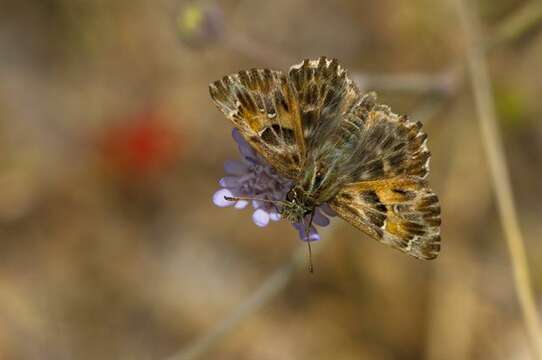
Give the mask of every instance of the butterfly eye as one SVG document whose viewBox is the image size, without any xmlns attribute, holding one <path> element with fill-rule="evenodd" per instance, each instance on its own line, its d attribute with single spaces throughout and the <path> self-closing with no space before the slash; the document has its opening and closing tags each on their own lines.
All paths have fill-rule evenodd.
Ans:
<svg viewBox="0 0 542 360">
<path fill-rule="evenodd" d="M 324 177 L 321 172 L 318 172 L 316 175 L 314 182 L 314 186 L 317 187 L 319 187 L 321 184 Z"/>
<path fill-rule="evenodd" d="M 295 189 L 291 189 L 287 194 L 286 196 L 286 200 L 290 202 L 293 202 L 295 200 L 296 196 L 296 194 Z"/>
</svg>

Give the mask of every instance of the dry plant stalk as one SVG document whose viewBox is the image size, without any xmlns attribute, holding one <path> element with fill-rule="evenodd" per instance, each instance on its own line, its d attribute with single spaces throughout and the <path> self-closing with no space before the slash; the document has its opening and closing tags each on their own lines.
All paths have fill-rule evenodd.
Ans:
<svg viewBox="0 0 542 360">
<path fill-rule="evenodd" d="M 263 281 L 261 286 L 252 293 L 240 304 L 212 329 L 201 337 L 197 339 L 186 347 L 181 349 L 176 353 L 167 358 L 166 360 L 191 360 L 200 358 L 208 352 L 217 343 L 226 336 L 246 318 L 256 312 L 269 301 L 280 293 L 288 284 L 294 272 L 301 268 L 306 267 L 306 248 L 302 246 L 295 249 L 289 261 L 283 265 L 278 267 L 273 274 Z M 328 237 L 335 227 L 331 224 L 328 228 L 323 228 L 321 232 Z M 322 251 L 324 244 L 319 244 L 313 252 L 315 256 Z"/>
<path fill-rule="evenodd" d="M 263 281 L 262 286 L 257 289 L 243 302 L 231 312 L 214 328 L 195 341 L 180 349 L 166 360 L 187 360 L 200 358 L 232 331 L 240 323 L 255 312 L 285 288 L 293 273 L 305 264 L 305 248 L 295 250 L 290 261 L 276 270 L 273 274 Z M 529 286 L 528 268 L 521 264 L 526 264 L 525 255 L 513 202 L 511 191 L 508 191 L 508 199 L 504 201 L 505 207 L 514 214 L 511 227 L 503 225 L 509 222 L 504 220 L 502 225 L 515 231 L 511 231 L 513 239 L 519 239 L 519 246 L 510 246 L 512 256 L 514 260 L 516 283 L 525 318 L 530 320 L 526 321 L 528 325 L 533 343 L 537 343 L 538 355 L 542 354 L 540 343 L 540 330 L 538 325 L 532 292 Z M 542 20 L 542 7 L 527 5 L 529 12 L 523 9 L 509 17 L 499 28 L 497 35 L 492 42 L 485 44 L 485 48 L 489 50 L 500 44 L 516 39 Z M 504 171 L 505 176 L 500 178 L 500 186 L 510 189 L 510 184 L 499 138 L 494 119 L 494 108 L 488 90 L 485 96 L 489 96 L 489 129 L 488 133 L 497 132 L 491 135 L 496 138 L 496 142 L 492 142 L 497 148 L 496 152 L 499 171 Z M 250 39 L 239 38 L 226 40 L 234 48 L 241 47 L 255 55 L 261 55 L 259 51 L 253 48 Z M 430 118 L 436 109 L 432 105 L 428 108 L 421 112 L 427 116 L 418 115 L 414 118 Z M 483 60 L 483 50 L 479 41 L 475 47 L 478 54 Z M 458 5 L 463 13 L 464 5 L 461 0 L 457 0 Z M 488 88 L 489 80 L 485 69 L 485 78 L 486 83 L 485 87 Z M 333 225 L 325 229 L 329 232 L 333 231 Z M 525 12 L 532 14 L 528 17 L 522 16 Z M 510 217 L 506 214 L 501 212 L 501 216 Z M 482 68 L 486 69 L 482 59 Z M 498 196 L 503 191 L 496 191 Z M 490 152 L 487 145 L 486 151 Z M 508 31 L 502 30 L 508 27 Z M 490 170 L 494 171 L 493 165 Z M 322 249 L 321 245 L 318 252 Z M 526 306 L 522 304 L 531 304 Z"/>
<path fill-rule="evenodd" d="M 483 145 L 489 165 L 493 188 L 497 202 L 500 219 L 506 238 L 511 258 L 515 286 L 524 320 L 529 337 L 531 348 L 537 359 L 542 359 L 542 335 L 533 293 L 530 283 L 530 278 L 523 238 L 521 233 L 513 196 L 511 183 L 497 122 L 494 100 L 491 94 L 491 84 L 481 37 L 478 21 L 475 10 L 467 6 L 465 0 L 454 0 L 466 37 L 468 70 L 474 95 Z"/>
</svg>

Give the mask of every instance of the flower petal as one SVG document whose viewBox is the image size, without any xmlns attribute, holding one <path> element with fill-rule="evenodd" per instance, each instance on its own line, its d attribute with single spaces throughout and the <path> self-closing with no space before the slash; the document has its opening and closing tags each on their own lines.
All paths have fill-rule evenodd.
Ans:
<svg viewBox="0 0 542 360">
<path fill-rule="evenodd" d="M 230 190 L 226 189 L 221 189 L 214 193 L 213 198 L 213 202 L 216 206 L 223 207 L 228 207 L 234 205 L 234 201 L 229 201 L 225 199 L 226 196 L 230 197 L 233 196 Z"/>
<path fill-rule="evenodd" d="M 237 128 L 234 127 L 232 130 L 232 137 L 238 144 L 242 144 L 246 143 L 240 132 Z"/>
<path fill-rule="evenodd" d="M 270 219 L 273 221 L 279 221 L 281 218 L 280 214 L 275 211 L 273 211 L 269 213 Z"/>
<path fill-rule="evenodd" d="M 309 234 L 309 239 L 304 239 L 304 241 L 310 241 L 308 242 L 318 241 L 321 239 L 319 234 L 315 228 L 313 227 L 311 227 Z"/>
<path fill-rule="evenodd" d="M 235 188 L 240 186 L 239 178 L 234 176 L 228 176 L 221 178 L 219 181 L 220 186 L 224 187 L 225 188 Z"/>
<path fill-rule="evenodd" d="M 249 201 L 245 200 L 240 200 L 235 203 L 235 208 L 238 209 L 244 209 L 249 203 Z"/>
<path fill-rule="evenodd" d="M 265 211 L 261 209 L 258 209 L 253 213 L 252 218 L 255 224 L 260 227 L 264 227 L 268 225 L 270 218 L 269 214 Z"/>
<path fill-rule="evenodd" d="M 305 233 L 305 225 L 297 223 L 292 225 L 298 230 L 300 239 L 303 241 L 310 241 L 308 242 L 316 241 L 320 240 L 320 237 L 316 229 L 312 226 L 311 227 L 309 231 L 309 235 L 308 239 Z"/>
<path fill-rule="evenodd" d="M 314 215 L 313 219 L 313 223 L 321 226 L 325 226 L 329 225 L 330 221 L 319 209 L 316 209 Z"/>
<path fill-rule="evenodd" d="M 256 209 L 263 208 L 265 203 L 259 200 L 252 200 L 252 206 Z"/>
<path fill-rule="evenodd" d="M 238 149 L 241 154 L 245 158 L 258 159 L 258 157 L 251 146 L 247 143 L 239 143 L 238 145 Z"/>
<path fill-rule="evenodd" d="M 326 216 L 333 217 L 337 216 L 337 215 L 333 209 L 326 203 L 324 203 L 317 208 L 322 211 Z"/>
<path fill-rule="evenodd" d="M 257 156 L 252 147 L 247 143 L 238 130 L 238 129 L 234 128 L 232 131 L 232 136 L 238 145 L 239 152 L 246 158 L 257 158 Z"/>
<path fill-rule="evenodd" d="M 243 175 L 247 173 L 248 171 L 248 166 L 242 162 L 233 160 L 227 160 L 225 163 L 224 168 L 225 172 L 230 174 L 233 175 Z"/>
</svg>

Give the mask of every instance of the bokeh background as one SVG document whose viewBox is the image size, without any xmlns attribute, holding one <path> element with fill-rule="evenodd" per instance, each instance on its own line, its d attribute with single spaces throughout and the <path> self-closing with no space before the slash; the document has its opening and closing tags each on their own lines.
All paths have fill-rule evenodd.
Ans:
<svg viewBox="0 0 542 360">
<path fill-rule="evenodd" d="M 530 359 L 506 245 L 498 216 L 468 79 L 465 70 L 465 35 L 451 1 L 265 0 L 186 1 L 98 0 L 0 1 L 0 359 L 164 359 L 189 349 L 220 327 L 219 336 L 204 345 L 200 359 Z M 431 185 L 441 197 L 443 244 L 441 256 L 433 262 L 421 262 L 377 243 L 337 218 L 316 245 L 315 275 L 308 274 L 301 260 L 292 268 L 291 255 L 305 248 L 290 225 L 282 221 L 260 229 L 251 222 L 251 211 L 215 208 L 211 199 L 223 174 L 223 161 L 240 157 L 231 136 L 231 124 L 217 111 L 208 94 L 208 84 L 226 74 L 253 67 L 285 69 L 303 59 L 322 56 L 337 57 L 363 90 L 374 90 L 394 111 L 424 122 L 432 155 Z M 494 95 L 536 295 L 542 295 L 541 190 L 542 143 L 541 10 L 538 0 L 476 0 L 490 64 Z M 243 314 L 247 301 L 278 270 L 280 280 L 272 295 L 258 301 L 259 308 Z M 236 313 L 238 323 L 221 322 Z"/>
</svg>

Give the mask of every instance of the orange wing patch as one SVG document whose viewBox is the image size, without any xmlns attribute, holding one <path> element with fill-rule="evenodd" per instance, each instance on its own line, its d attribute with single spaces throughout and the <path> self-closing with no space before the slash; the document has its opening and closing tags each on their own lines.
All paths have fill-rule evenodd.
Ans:
<svg viewBox="0 0 542 360">
<path fill-rule="evenodd" d="M 440 207 L 438 198 L 427 186 L 426 182 L 417 178 L 397 178 L 394 179 L 359 182 L 346 185 L 329 204 L 339 216 L 357 228 L 378 240 L 417 258 L 424 259 L 433 259 L 437 257 L 440 250 Z"/>
<path fill-rule="evenodd" d="M 280 72 L 267 69 L 253 69 L 227 76 L 220 80 L 210 84 L 210 94 L 218 108 L 233 122 L 247 142 L 273 166 L 278 172 L 287 177 L 292 178 L 297 177 L 302 168 L 305 157 L 305 147 L 299 114 L 298 103 L 288 83 L 287 77 Z"/>
</svg>

